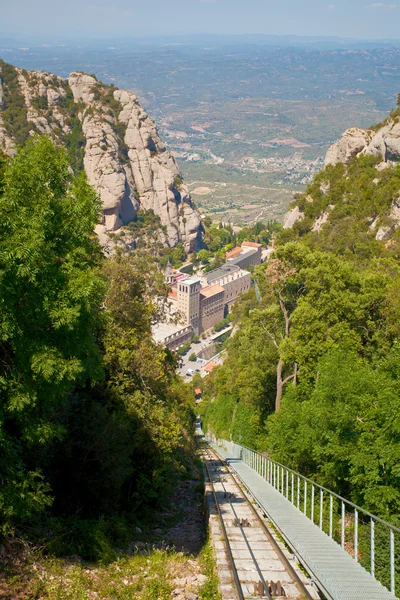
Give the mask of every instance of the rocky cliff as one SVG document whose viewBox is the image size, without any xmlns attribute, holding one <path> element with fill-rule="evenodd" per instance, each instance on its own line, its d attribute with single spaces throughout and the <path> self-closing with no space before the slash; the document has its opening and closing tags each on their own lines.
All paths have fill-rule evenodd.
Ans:
<svg viewBox="0 0 400 600">
<path fill-rule="evenodd" d="M 156 126 L 140 105 L 137 98 L 133 93 L 102 84 L 93 76 L 82 73 L 72 73 L 68 80 L 43 72 L 28 72 L 0 61 L 0 149 L 10 154 L 14 153 L 17 144 L 23 144 L 32 133 L 48 134 L 65 144 L 70 154 L 72 168 L 76 171 L 84 169 L 90 182 L 99 193 L 103 204 L 103 219 L 96 229 L 101 241 L 106 242 L 109 233 L 114 232 L 135 219 L 137 209 L 151 210 L 159 216 L 165 241 L 171 247 L 182 241 L 186 252 L 191 252 L 201 245 L 202 229 L 200 217 L 193 203 L 175 160 L 158 135 Z"/>
<path fill-rule="evenodd" d="M 379 254 L 381 246 L 396 256 L 400 248 L 400 108 L 396 108 L 384 122 L 365 130 L 354 128 L 347 130 L 337 142 L 331 146 L 326 155 L 325 167 L 308 187 L 306 193 L 297 196 L 284 220 L 284 229 L 288 230 L 287 236 L 301 237 L 308 236 L 313 242 L 327 248 L 340 247 L 341 251 L 364 252 L 365 247 L 373 248 Z"/>
<path fill-rule="evenodd" d="M 341 138 L 329 148 L 325 160 L 325 165 L 335 165 L 339 163 L 348 164 L 353 157 L 362 155 L 378 157 L 382 159 L 381 168 L 388 164 L 400 161 L 400 108 L 391 114 L 385 122 L 370 129 L 366 130 L 355 128 L 351 128 L 344 132 Z"/>
</svg>

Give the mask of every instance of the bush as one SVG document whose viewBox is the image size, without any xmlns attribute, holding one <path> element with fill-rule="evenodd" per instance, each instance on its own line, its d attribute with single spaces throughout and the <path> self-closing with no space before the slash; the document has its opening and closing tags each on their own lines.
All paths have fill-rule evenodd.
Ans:
<svg viewBox="0 0 400 600">
<path fill-rule="evenodd" d="M 191 343 L 187 342 L 181 346 L 177 351 L 177 352 L 179 356 L 183 356 L 186 355 L 190 348 L 190 344 Z"/>
<path fill-rule="evenodd" d="M 189 355 L 189 361 L 197 362 L 195 361 L 197 361 L 197 357 L 196 352 L 195 354 L 194 352 Z"/>
<path fill-rule="evenodd" d="M 230 325 L 231 319 L 229 315 L 225 318 L 225 319 L 216 324 L 213 329 L 216 333 L 217 332 L 221 331 Z"/>
</svg>

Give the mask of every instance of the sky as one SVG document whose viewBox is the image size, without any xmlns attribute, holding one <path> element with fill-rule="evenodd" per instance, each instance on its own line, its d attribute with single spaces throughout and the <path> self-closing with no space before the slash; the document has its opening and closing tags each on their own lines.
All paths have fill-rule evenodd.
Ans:
<svg viewBox="0 0 400 600">
<path fill-rule="evenodd" d="M 207 33 L 226 34 L 264 34 L 314 36 L 329 36 L 366 39 L 400 39 L 400 1 L 374 2 L 367 0 L 144 0 L 0 0 L 0 33 L 9 37 L 31 35 L 70 38 L 95 38 L 123 36 Z"/>
</svg>

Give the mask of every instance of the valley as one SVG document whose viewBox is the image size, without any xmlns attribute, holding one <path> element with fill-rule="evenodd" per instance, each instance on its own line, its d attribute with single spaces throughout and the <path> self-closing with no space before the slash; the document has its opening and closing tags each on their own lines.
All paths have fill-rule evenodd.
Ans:
<svg viewBox="0 0 400 600">
<path fill-rule="evenodd" d="M 367 127 L 381 120 L 388 111 L 395 106 L 397 92 L 400 88 L 399 48 L 383 44 L 349 42 L 348 48 L 343 43 L 279 44 L 279 40 L 236 38 L 213 36 L 195 36 L 189 39 L 170 36 L 158 39 L 143 38 L 42 45 L 27 42 L 13 45 L 0 39 L 0 55 L 23 68 L 47 70 L 65 77 L 74 69 L 96 74 L 100 80 L 136 92 L 141 103 L 159 127 L 160 133 L 178 161 L 186 182 L 203 212 L 217 221 L 223 213 L 235 224 L 251 224 L 258 218 L 281 220 L 294 192 L 302 191 L 322 166 L 322 160 L 329 146 L 350 126 Z M 196 193 L 197 188 L 210 188 L 210 193 Z"/>
</svg>

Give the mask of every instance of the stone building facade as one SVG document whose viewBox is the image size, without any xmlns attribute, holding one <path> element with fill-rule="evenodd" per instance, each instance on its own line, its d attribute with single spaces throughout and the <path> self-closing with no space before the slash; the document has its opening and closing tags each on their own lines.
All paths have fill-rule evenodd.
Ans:
<svg viewBox="0 0 400 600">
<path fill-rule="evenodd" d="M 199 335 L 201 326 L 200 321 L 200 296 L 201 282 L 199 278 L 194 278 L 190 277 L 177 282 L 177 308 L 178 312 L 184 315 L 184 320 L 187 325 L 192 325 L 193 331 Z"/>
<path fill-rule="evenodd" d="M 231 264 L 237 266 L 242 269 L 246 269 L 251 265 L 255 266 L 261 264 L 262 260 L 262 245 L 254 242 L 243 242 L 241 247 L 236 247 L 231 251 L 226 254 L 227 264 Z"/>
<path fill-rule="evenodd" d="M 201 331 L 206 331 L 224 319 L 225 305 L 225 292 L 224 288 L 218 285 L 201 288 L 200 295 L 200 311 Z"/>
<path fill-rule="evenodd" d="M 203 277 L 202 281 L 204 285 L 219 285 L 224 289 L 225 293 L 224 297 L 225 303 L 228 306 L 234 302 L 240 294 L 248 291 L 251 286 L 251 274 L 237 266 L 229 263 L 227 263 L 216 269 L 208 273 Z"/>
<path fill-rule="evenodd" d="M 171 287 L 169 295 L 170 309 L 169 307 L 170 328 L 164 332 L 161 326 L 158 327 L 157 334 L 159 342 L 164 335 L 164 343 L 174 350 L 192 335 L 201 333 L 210 329 L 224 319 L 232 303 L 237 299 L 239 295 L 248 291 L 251 286 L 251 274 L 242 267 L 260 264 L 262 248 L 260 244 L 249 242 L 243 242 L 242 246 L 236 248 L 227 254 L 227 262 L 217 269 L 205 274 L 201 278 L 189 275 L 181 270 L 173 270 L 169 262 L 165 274 L 166 281 Z M 177 320 L 181 321 L 180 325 L 173 325 Z"/>
</svg>

